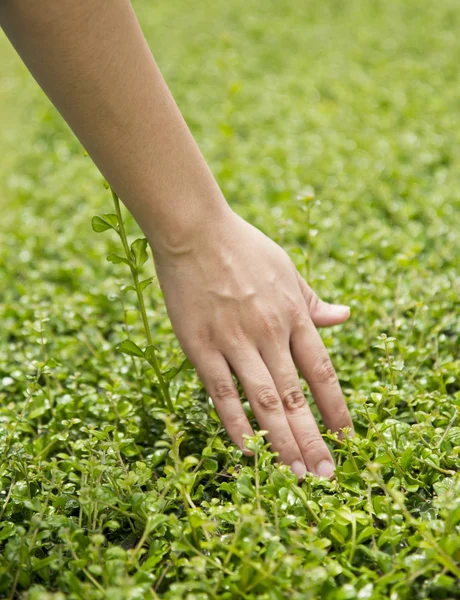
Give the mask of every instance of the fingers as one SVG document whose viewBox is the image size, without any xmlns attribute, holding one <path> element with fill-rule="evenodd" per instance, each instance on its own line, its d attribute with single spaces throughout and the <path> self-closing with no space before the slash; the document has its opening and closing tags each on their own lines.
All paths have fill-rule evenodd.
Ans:
<svg viewBox="0 0 460 600">
<path fill-rule="evenodd" d="M 343 305 L 332 304 L 322 301 L 317 295 L 307 284 L 297 271 L 297 276 L 300 288 L 308 309 L 311 318 L 314 324 L 318 327 L 326 327 L 336 325 L 344 322 L 350 317 L 350 307 Z"/>
<path fill-rule="evenodd" d="M 292 471 L 300 478 L 305 474 L 306 470 L 304 459 L 288 422 L 284 408 L 276 387 L 270 374 L 260 355 L 254 347 L 241 352 L 235 351 L 233 355 L 227 357 L 241 384 L 249 401 L 260 428 L 269 432 L 267 437 L 271 444 L 273 450 L 279 453 L 280 460 L 285 464 L 290 465 Z"/>
<path fill-rule="evenodd" d="M 352 421 L 339 384 L 336 373 L 324 344 L 312 321 L 308 319 L 302 326 L 298 326 L 291 334 L 291 353 L 298 368 L 307 382 L 327 428 L 335 432 L 339 431 L 346 427 L 352 427 Z"/>
<path fill-rule="evenodd" d="M 218 414 L 230 438 L 247 454 L 253 454 L 244 447 L 244 440 L 243 435 L 247 435 L 252 436 L 254 433 L 245 414 L 238 392 L 235 385 L 228 365 L 223 356 L 218 352 L 211 352 L 201 356 L 200 360 L 196 362 L 196 368 L 199 376 L 212 400 Z"/>
<path fill-rule="evenodd" d="M 332 477 L 334 470 L 334 463 L 328 448 L 321 435 L 313 415 L 306 401 L 292 358 L 289 347 L 284 351 L 280 351 L 271 345 L 262 355 L 275 384 L 283 404 L 287 420 L 307 467 L 309 471 L 324 477 Z"/>
</svg>

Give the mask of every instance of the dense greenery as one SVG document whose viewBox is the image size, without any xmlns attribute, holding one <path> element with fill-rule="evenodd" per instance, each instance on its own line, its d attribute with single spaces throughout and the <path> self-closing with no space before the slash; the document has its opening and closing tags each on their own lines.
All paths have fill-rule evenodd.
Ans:
<svg viewBox="0 0 460 600">
<path fill-rule="evenodd" d="M 206 157 L 233 208 L 283 245 L 322 298 L 352 305 L 352 319 L 344 326 L 323 332 L 354 418 L 357 435 L 352 441 L 329 440 L 339 466 L 334 483 L 310 475 L 300 487 L 287 469 L 278 465 L 260 435 L 249 442 L 257 458 L 245 458 L 227 439 L 194 372 L 187 365 L 177 374 L 184 358 L 172 333 L 156 282 L 144 289 L 153 342 L 176 410 L 171 419 L 150 363 L 117 349 L 128 337 L 143 350 L 147 345 L 134 291 L 128 266 L 105 261 L 106 254 L 122 252 L 114 231 L 97 234 L 91 228 L 92 215 L 113 212 L 112 199 L 99 174 L 2 37 L 0 41 L 1 184 L 0 281 L 0 597 L 34 600 L 131 600 L 162 597 L 169 599 L 435 599 L 460 598 L 460 386 L 459 327 L 460 99 L 460 7 L 456 0 L 278 2 L 274 0 L 200 3 L 137 0 L 135 6 L 155 56 Z M 125 214 L 130 242 L 140 236 L 134 222 Z M 151 260 L 141 268 L 142 280 L 154 275 Z M 120 348 L 136 355 L 135 345 Z"/>
</svg>

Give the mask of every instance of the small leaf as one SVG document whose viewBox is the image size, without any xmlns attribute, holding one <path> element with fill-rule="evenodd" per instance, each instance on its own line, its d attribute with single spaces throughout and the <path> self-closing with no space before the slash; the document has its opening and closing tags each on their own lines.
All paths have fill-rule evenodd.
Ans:
<svg viewBox="0 0 460 600">
<path fill-rule="evenodd" d="M 218 464 L 217 460 L 210 458 L 206 458 L 203 462 L 203 467 L 206 471 L 210 471 L 214 473 L 218 472 Z"/>
<path fill-rule="evenodd" d="M 6 539 L 12 535 L 13 535 L 16 529 L 15 525 L 13 523 L 5 522 L 3 523 L 5 523 L 3 527 L 0 531 L 0 541 Z"/>
<path fill-rule="evenodd" d="M 133 342 L 128 339 L 123 341 L 117 348 L 121 352 L 127 355 L 140 357 L 144 359 L 144 354 L 142 350 Z"/>
<path fill-rule="evenodd" d="M 154 451 L 152 455 L 151 462 L 151 466 L 154 467 L 158 466 L 159 464 L 163 462 L 166 457 L 168 453 L 168 449 L 166 448 L 162 448 Z"/>
<path fill-rule="evenodd" d="M 168 521 L 168 516 L 163 514 L 155 514 L 157 515 L 150 516 L 148 517 L 147 522 L 145 527 L 147 532 L 149 533 L 153 531 L 159 527 L 159 526 Z"/>
<path fill-rule="evenodd" d="M 153 280 L 153 277 L 150 277 L 140 282 L 140 288 L 142 292 Z"/>
<path fill-rule="evenodd" d="M 237 489 L 240 494 L 245 497 L 250 498 L 255 497 L 255 489 L 248 475 L 244 474 L 238 478 L 237 483 Z"/>
<path fill-rule="evenodd" d="M 107 230 L 111 228 L 117 231 L 118 223 L 118 219 L 117 215 L 113 214 L 104 214 L 101 216 L 97 216 L 93 217 L 92 222 L 92 227 L 95 232 L 102 232 Z"/>
<path fill-rule="evenodd" d="M 118 255 L 114 253 L 110 253 L 106 258 L 107 260 L 108 261 L 114 264 L 118 264 L 123 263 L 129 265 L 130 265 L 129 261 L 125 258 Z"/>
<path fill-rule="evenodd" d="M 167 383 L 168 382 L 169 382 L 177 376 L 179 372 L 183 370 L 183 369 L 187 369 L 192 368 L 192 364 L 186 357 L 181 363 L 179 366 L 173 367 L 167 371 L 163 373 L 163 376 Z"/>
<path fill-rule="evenodd" d="M 155 346 L 151 345 L 149 345 L 145 350 L 144 356 L 149 363 L 153 366 L 153 363 L 155 360 L 156 353 L 158 350 Z"/>
<path fill-rule="evenodd" d="M 130 285 L 126 286 L 123 286 L 122 288 L 122 292 L 125 293 L 129 291 L 136 291 L 134 287 Z"/>
<path fill-rule="evenodd" d="M 217 413 L 214 408 L 212 408 L 209 414 L 210 416 L 213 420 L 214 421 L 218 423 L 221 423 L 220 418 L 219 418 Z"/>
<path fill-rule="evenodd" d="M 56 559 L 55 556 L 51 555 L 45 557 L 41 559 L 39 559 L 36 557 L 32 557 L 32 572 L 36 572 L 39 571 L 47 566 L 52 564 Z"/>
<path fill-rule="evenodd" d="M 48 405 L 43 405 L 36 408 L 29 413 L 29 419 L 34 419 L 39 417 L 45 414 L 49 409 Z"/>
<path fill-rule="evenodd" d="M 92 227 L 95 232 L 102 232 L 107 230 L 111 228 L 111 226 L 106 223 L 103 219 L 98 216 L 96 216 L 92 218 Z"/>
<path fill-rule="evenodd" d="M 111 213 L 104 213 L 103 215 L 102 213 L 102 218 L 108 223 L 115 229 L 117 228 L 119 223 L 117 214 Z"/>
<path fill-rule="evenodd" d="M 147 238 L 140 238 L 136 240 L 131 244 L 131 249 L 134 256 L 134 260 L 136 267 L 140 267 L 148 260 L 147 245 Z"/>
<path fill-rule="evenodd" d="M 117 412 L 120 417 L 124 417 L 130 413 L 133 407 L 131 403 L 127 400 L 122 398 L 118 401 L 117 406 Z"/>
</svg>

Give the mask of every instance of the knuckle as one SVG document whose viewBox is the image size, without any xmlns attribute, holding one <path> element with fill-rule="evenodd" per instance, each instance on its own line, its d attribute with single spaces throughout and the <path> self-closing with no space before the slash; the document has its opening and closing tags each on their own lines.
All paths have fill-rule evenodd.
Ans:
<svg viewBox="0 0 460 600">
<path fill-rule="evenodd" d="M 260 315 L 260 324 L 262 329 L 262 333 L 268 337 L 276 337 L 279 333 L 281 329 L 281 323 L 278 317 L 275 313 L 271 312 L 265 312 Z"/>
<path fill-rule="evenodd" d="M 300 448 L 303 453 L 310 453 L 323 452 L 324 450 L 325 444 L 320 434 L 313 434 L 306 432 L 299 435 L 298 442 Z"/>
<path fill-rule="evenodd" d="M 240 432 L 242 431 L 246 431 L 247 421 L 246 415 L 237 413 L 233 413 L 227 417 L 225 424 L 224 422 L 226 428 L 231 430 Z"/>
<path fill-rule="evenodd" d="M 303 407 L 305 403 L 305 398 L 303 392 L 299 386 L 292 386 L 283 391 L 281 397 L 284 404 L 287 410 L 291 411 L 295 411 Z"/>
<path fill-rule="evenodd" d="M 213 390 L 213 399 L 218 402 L 224 402 L 230 399 L 234 399 L 236 395 L 236 389 L 233 383 L 229 381 L 221 379 L 215 382 Z"/>
<path fill-rule="evenodd" d="M 307 336 L 309 331 L 308 327 L 311 320 L 309 314 L 306 310 L 302 310 L 304 311 L 300 311 L 296 318 L 294 318 L 293 328 L 293 332 L 295 332 L 302 336 Z"/>
<path fill-rule="evenodd" d="M 209 346 L 212 341 L 212 333 L 211 329 L 208 325 L 204 325 L 199 327 L 196 331 L 196 336 L 197 347 Z"/>
<path fill-rule="evenodd" d="M 279 410 L 279 401 L 278 397 L 276 393 L 271 387 L 265 386 L 261 386 L 255 390 L 255 401 L 261 408 L 267 412 L 275 412 Z"/>
<path fill-rule="evenodd" d="M 241 326 L 237 325 L 231 329 L 229 334 L 227 338 L 227 343 L 230 348 L 235 349 L 239 349 L 244 346 L 247 342 L 247 337 L 245 332 Z"/>
<path fill-rule="evenodd" d="M 278 454 L 280 458 L 292 455 L 293 450 L 296 450 L 297 446 L 295 440 L 292 435 L 285 435 L 276 441 L 276 446 L 275 450 Z"/>
<path fill-rule="evenodd" d="M 337 380 L 337 376 L 334 368 L 330 359 L 328 355 L 320 355 L 316 360 L 314 365 L 313 372 L 313 376 L 315 381 L 319 383 L 326 384 L 334 384 Z"/>
<path fill-rule="evenodd" d="M 300 304 L 293 300 L 290 300 L 288 304 L 290 313 L 292 319 L 296 322 L 301 319 L 303 314 L 305 310 L 305 306 L 302 307 Z"/>
</svg>

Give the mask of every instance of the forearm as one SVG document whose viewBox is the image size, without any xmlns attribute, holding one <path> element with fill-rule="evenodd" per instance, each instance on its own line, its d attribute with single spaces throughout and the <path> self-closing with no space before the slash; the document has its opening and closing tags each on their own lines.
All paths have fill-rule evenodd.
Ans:
<svg viewBox="0 0 460 600">
<path fill-rule="evenodd" d="M 144 38 L 129 0 L 39 0 L 3 0 L 0 4 L 0 24 L 38 82 L 61 113 L 101 171 L 131 211 L 156 251 L 186 249 L 191 234 L 199 232 L 204 219 L 218 218 L 227 211 L 228 207 L 165 83 Z"/>
</svg>

